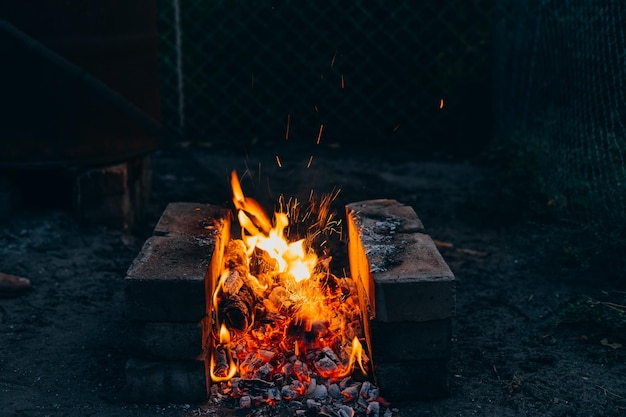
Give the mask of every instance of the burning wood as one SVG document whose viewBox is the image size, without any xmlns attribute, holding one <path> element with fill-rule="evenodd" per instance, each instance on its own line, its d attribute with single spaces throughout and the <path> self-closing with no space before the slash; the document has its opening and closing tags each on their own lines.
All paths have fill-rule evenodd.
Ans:
<svg viewBox="0 0 626 417">
<path fill-rule="evenodd" d="M 316 253 L 304 238 L 290 243 L 283 233 L 290 223 L 288 213 L 278 212 L 272 222 L 256 201 L 243 195 L 237 176 L 233 173 L 232 180 L 233 198 L 242 230 L 240 239 L 232 239 L 225 247 L 221 274 L 212 295 L 213 341 L 210 351 L 211 401 L 246 408 L 261 405 L 289 404 L 299 411 L 313 410 L 319 415 L 352 416 L 356 413 L 378 416 L 382 405 L 389 406 L 379 396 L 379 390 L 364 378 L 368 375 L 369 359 L 360 343 L 364 336 L 362 321 L 363 315 L 355 284 L 350 277 L 336 277 L 330 270 L 330 256 Z M 321 224 L 320 217 L 306 215 Z M 309 231 L 312 236 L 319 236 L 319 231 Z M 329 212 L 326 205 L 322 211 Z"/>
</svg>

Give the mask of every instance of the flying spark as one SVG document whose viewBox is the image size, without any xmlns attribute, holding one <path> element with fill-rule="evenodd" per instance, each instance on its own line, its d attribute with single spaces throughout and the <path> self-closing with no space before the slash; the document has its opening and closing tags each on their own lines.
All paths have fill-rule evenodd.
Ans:
<svg viewBox="0 0 626 417">
<path fill-rule="evenodd" d="M 285 139 L 287 140 L 289 139 L 290 125 L 290 114 L 288 114 L 287 119 L 286 131 L 285 135 Z"/>
<path fill-rule="evenodd" d="M 324 126 L 325 125 L 321 124 L 319 130 L 317 139 L 316 144 L 318 144 L 320 143 L 323 130 Z"/>
<path fill-rule="evenodd" d="M 277 164 L 281 169 L 282 167 L 281 161 L 278 155 L 275 156 L 275 157 Z"/>
<path fill-rule="evenodd" d="M 313 156 L 312 154 L 309 159 L 306 167 L 309 168 L 310 168 L 312 162 Z"/>
</svg>

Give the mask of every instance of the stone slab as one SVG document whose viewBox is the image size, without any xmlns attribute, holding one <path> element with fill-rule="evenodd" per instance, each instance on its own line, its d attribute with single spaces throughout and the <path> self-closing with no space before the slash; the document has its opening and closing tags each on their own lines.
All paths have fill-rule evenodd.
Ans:
<svg viewBox="0 0 626 417">
<path fill-rule="evenodd" d="M 163 236 L 179 236 L 202 237 L 210 237 L 215 236 L 217 227 L 216 223 L 229 216 L 231 212 L 223 207 L 207 204 L 188 202 L 174 202 L 167 205 L 154 230 L 154 235 Z"/>
<path fill-rule="evenodd" d="M 350 204 L 346 206 L 350 239 L 359 240 L 364 255 L 359 255 L 357 249 L 358 264 L 368 263 L 367 268 L 357 266 L 359 278 L 368 293 L 373 315 L 377 321 L 423 321 L 440 320 L 451 317 L 455 314 L 455 280 L 454 276 L 430 237 L 420 231 L 424 228 L 411 207 L 402 205 L 394 200 L 371 200 Z M 368 288 L 368 283 L 373 282 L 373 288 Z M 351 271 L 355 262 L 351 259 Z"/>
<path fill-rule="evenodd" d="M 410 361 L 436 359 L 446 359 L 450 357 L 452 345 L 452 318 L 442 320 L 423 322 L 380 322 L 375 320 L 370 323 L 372 346 L 371 355 L 374 363 Z"/>
<path fill-rule="evenodd" d="M 141 251 L 129 268 L 125 280 L 126 306 L 129 320 L 156 322 L 201 322 L 206 310 L 204 278 L 215 246 L 215 239 L 208 237 L 200 238 L 177 236 L 153 236 L 146 241 Z"/>
<path fill-rule="evenodd" d="M 447 360 L 427 360 L 423 361 L 412 361 L 380 363 L 373 365 L 376 377 L 376 384 L 381 388 L 381 394 L 386 400 L 394 402 L 426 400 L 447 397 L 450 392 L 449 366 Z"/>
<path fill-rule="evenodd" d="M 158 360 L 196 360 L 202 352 L 202 331 L 200 323 L 178 323 L 130 322 L 128 328 L 128 349 L 131 356 L 145 359 Z"/>
<path fill-rule="evenodd" d="M 149 361 L 132 358 L 127 361 L 125 370 L 126 374 L 126 384 L 124 391 L 129 401 L 139 403 L 191 403 L 204 400 L 207 396 L 205 373 L 205 366 L 203 361 Z"/>
</svg>

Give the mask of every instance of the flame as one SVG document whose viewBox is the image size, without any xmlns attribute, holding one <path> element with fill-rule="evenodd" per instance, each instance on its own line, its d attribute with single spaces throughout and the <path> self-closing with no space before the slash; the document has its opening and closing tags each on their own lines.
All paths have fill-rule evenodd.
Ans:
<svg viewBox="0 0 626 417">
<path fill-rule="evenodd" d="M 233 378 L 237 371 L 237 367 L 232 357 L 232 353 L 230 349 L 230 333 L 224 324 L 222 323 L 219 334 L 219 345 L 214 350 L 210 362 L 210 377 L 213 382 L 220 382 L 227 381 Z M 217 363 L 216 356 L 219 354 L 227 360 L 228 372 L 219 372 L 221 375 L 216 372 Z M 223 367 L 227 364 L 219 363 Z"/>
<path fill-rule="evenodd" d="M 330 255 L 319 258 L 310 246 L 314 240 L 321 241 L 324 233 L 334 232 L 340 225 L 328 207 L 339 191 L 323 198 L 319 204 L 313 204 L 312 194 L 304 216 L 300 212 L 301 204 L 295 199 L 279 199 L 280 208 L 270 219 L 257 201 L 244 195 L 237 173 L 233 170 L 231 177 L 233 201 L 241 229 L 241 238 L 232 242 L 235 254 L 230 254 L 224 264 L 212 296 L 215 322 L 213 347 L 210 357 L 210 377 L 213 382 L 227 381 L 237 374 L 242 378 L 265 378 L 281 373 L 304 384 L 294 392 L 305 391 L 312 378 L 312 369 L 320 367 L 317 375 L 335 379 L 351 375 L 357 362 L 362 372 L 366 373 L 363 363 L 363 349 L 357 335 L 361 325 L 352 325 L 361 313 L 353 298 L 348 297 L 349 286 L 329 272 Z M 256 323 L 253 316 L 243 327 L 232 321 L 232 315 L 219 315 L 220 307 L 232 308 L 234 299 L 237 304 L 241 299 L 248 303 L 257 302 L 268 317 Z M 313 225 L 306 228 L 309 238 L 289 241 L 290 221 L 307 219 Z M 332 352 L 322 367 L 315 361 L 321 351 Z M 241 295 L 240 290 L 243 285 L 248 295 Z M 295 362 L 287 363 L 289 357 L 294 358 Z M 248 311 L 256 310 L 252 305 Z"/>
<path fill-rule="evenodd" d="M 279 212 L 274 214 L 274 226 L 272 227 L 268 217 L 260 205 L 254 200 L 244 196 L 237 174 L 234 170 L 231 175 L 231 184 L 233 192 L 233 202 L 238 211 L 238 219 L 242 229 L 242 239 L 246 245 L 248 255 L 252 254 L 255 248 L 263 249 L 278 265 L 278 271 L 294 278 L 297 283 L 310 277 L 317 261 L 317 256 L 304 248 L 304 239 L 289 243 L 284 235 L 285 228 L 290 224 L 287 214 Z"/>
</svg>

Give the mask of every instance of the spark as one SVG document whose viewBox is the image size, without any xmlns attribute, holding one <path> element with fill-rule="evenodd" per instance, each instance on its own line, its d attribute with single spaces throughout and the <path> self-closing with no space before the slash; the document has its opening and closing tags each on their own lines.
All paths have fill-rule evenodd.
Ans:
<svg viewBox="0 0 626 417">
<path fill-rule="evenodd" d="M 278 167 L 282 168 L 282 165 L 280 159 L 278 155 L 275 156 L 275 157 Z"/>
<path fill-rule="evenodd" d="M 312 162 L 313 156 L 312 154 L 309 159 L 306 167 L 309 168 L 310 168 Z"/>
<path fill-rule="evenodd" d="M 399 129 L 400 125 L 401 124 L 398 124 L 394 127 L 393 127 L 392 131 L 395 132 Z"/>
<path fill-rule="evenodd" d="M 319 144 L 321 140 L 321 138 L 323 131 L 324 125 L 322 124 L 320 124 L 320 126 L 317 139 L 316 144 Z"/>
<path fill-rule="evenodd" d="M 314 108 L 317 113 L 319 113 L 319 110 L 317 105 L 314 105 Z"/>
<path fill-rule="evenodd" d="M 345 75 L 341 74 L 341 88 L 344 89 L 345 87 L 345 83 L 344 76 Z"/>
<path fill-rule="evenodd" d="M 335 51 L 333 56 L 331 60 L 331 69 L 334 65 L 337 53 L 337 51 Z"/>
<path fill-rule="evenodd" d="M 439 104 L 439 109 L 443 109 L 445 104 L 444 98 L 441 98 Z"/>
<path fill-rule="evenodd" d="M 285 139 L 287 140 L 289 139 L 290 125 L 290 114 L 288 114 L 287 117 L 287 123 L 286 128 Z"/>
</svg>

